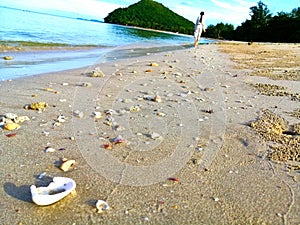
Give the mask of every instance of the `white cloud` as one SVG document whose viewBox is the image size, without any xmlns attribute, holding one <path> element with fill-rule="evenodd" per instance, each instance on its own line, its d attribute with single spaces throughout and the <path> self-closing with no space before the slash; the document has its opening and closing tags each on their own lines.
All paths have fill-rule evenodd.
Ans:
<svg viewBox="0 0 300 225">
<path fill-rule="evenodd" d="M 215 19 L 217 21 L 225 23 L 230 23 L 235 25 L 239 25 L 246 20 L 250 18 L 249 13 L 249 8 L 254 5 L 256 5 L 256 2 L 251 2 L 243 0 L 233 0 L 231 3 L 225 2 L 218 0 L 211 0 L 212 3 L 216 6 L 214 10 L 210 13 Z"/>
<path fill-rule="evenodd" d="M 176 4 L 174 0 L 173 3 L 167 4 L 168 1 L 161 1 L 165 6 L 170 8 L 171 10 L 193 22 L 194 22 L 199 15 L 199 11 L 205 11 L 206 17 L 207 25 L 212 24 L 216 24 L 221 22 L 225 23 L 229 23 L 235 25 L 235 26 L 239 25 L 246 20 L 250 18 L 249 13 L 249 8 L 257 4 L 256 2 L 244 0 L 234 0 L 228 1 L 216 0 L 212 0 L 204 2 L 199 0 L 196 0 L 192 5 L 188 2 Z"/>
</svg>

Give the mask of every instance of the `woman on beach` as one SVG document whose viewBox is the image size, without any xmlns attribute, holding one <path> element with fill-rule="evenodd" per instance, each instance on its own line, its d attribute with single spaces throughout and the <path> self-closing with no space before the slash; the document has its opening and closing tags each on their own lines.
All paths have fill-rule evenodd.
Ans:
<svg viewBox="0 0 300 225">
<path fill-rule="evenodd" d="M 202 11 L 196 21 L 194 31 L 194 47 L 197 47 L 198 46 L 198 42 L 201 36 L 202 32 L 206 32 L 205 25 L 204 12 Z"/>
</svg>

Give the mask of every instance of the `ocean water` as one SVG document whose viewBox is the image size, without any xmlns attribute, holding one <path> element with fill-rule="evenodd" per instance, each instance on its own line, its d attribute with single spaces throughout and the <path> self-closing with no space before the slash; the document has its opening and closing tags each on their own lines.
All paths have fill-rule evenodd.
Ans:
<svg viewBox="0 0 300 225">
<path fill-rule="evenodd" d="M 0 64 L 0 80 L 4 80 L 43 73 L 88 66 L 98 61 L 98 62 L 108 60 L 107 53 L 111 51 L 119 51 L 119 48 L 126 49 L 127 45 L 129 51 L 131 45 L 139 45 L 139 49 L 140 55 L 149 51 L 149 45 L 153 51 L 157 51 L 170 50 L 185 47 L 191 47 L 193 42 L 193 37 L 188 35 L 180 35 L 162 32 L 151 31 L 124 26 L 103 23 L 98 21 L 82 20 L 82 19 L 58 16 L 24 10 L 8 8 L 0 5 L 0 14 L 2 19 L 0 25 L 0 41 L 24 41 L 48 43 L 57 43 L 73 45 L 94 45 L 98 47 L 91 50 L 73 51 L 50 51 L 22 53 L 0 53 L 1 59 Z M 10 61 L 6 61 L 1 58 L 7 54 L 13 56 L 14 60 Z M 210 41 L 202 38 L 201 43 L 207 43 Z M 144 47 L 145 51 L 140 50 Z"/>
</svg>

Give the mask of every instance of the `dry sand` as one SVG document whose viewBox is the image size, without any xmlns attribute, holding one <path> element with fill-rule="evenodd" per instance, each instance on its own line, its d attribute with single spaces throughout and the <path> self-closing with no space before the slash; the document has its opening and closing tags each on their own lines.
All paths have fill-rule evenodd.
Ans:
<svg viewBox="0 0 300 225">
<path fill-rule="evenodd" d="M 204 45 L 196 49 L 181 50 L 159 54 L 152 53 L 142 57 L 95 65 L 91 67 L 42 75 L 0 83 L 0 114 L 11 113 L 28 116 L 30 120 L 22 123 L 20 129 L 11 131 L 0 130 L 1 178 L 1 224 L 300 224 L 300 199 L 299 148 L 299 133 L 293 125 L 299 123 L 299 69 L 299 45 L 252 45 L 229 43 L 218 45 Z M 40 207 L 32 203 L 29 187 L 33 184 L 46 185 L 53 176 L 63 176 L 72 178 L 78 183 L 75 193 L 50 206 Z M 286 142 L 279 142 L 283 136 L 296 142 L 295 157 L 273 161 L 271 157 L 275 147 L 285 146 Z M 259 83 L 283 86 L 289 94 L 269 96 L 250 85 Z M 263 51 L 263 60 L 269 70 L 281 74 L 293 74 L 297 79 L 280 76 L 282 80 L 274 80 L 271 76 L 260 77 L 262 67 L 257 58 L 257 51 Z M 65 173 L 56 166 L 62 157 L 76 160 L 75 168 Z M 24 109 L 25 105 L 34 102 L 46 102 L 49 106 L 42 112 Z M 99 199 L 106 200 L 111 209 L 103 213 L 97 213 L 95 202 Z M 284 51 L 288 51 L 296 63 L 280 65 Z M 89 73 L 97 67 L 104 73 L 104 77 L 89 77 Z M 264 109 L 268 109 L 273 119 L 267 118 L 257 121 Z M 112 139 L 121 134 L 127 143 L 112 144 Z M 55 122 L 59 115 L 65 116 L 67 121 L 60 123 Z M 95 111 L 102 112 L 102 118 L 96 119 L 92 116 Z M 43 152 L 48 145 L 57 150 L 52 153 Z M 154 102 L 154 96 L 161 96 L 162 102 Z M 83 112 L 83 117 L 74 116 L 74 111 Z M 284 119 L 286 127 L 282 128 L 278 120 Z M 37 176 L 45 171 L 47 175 L 40 180 Z M 276 139 L 266 139 L 265 133 Z M 107 143 L 112 149 L 103 148 Z M 10 138 L 7 134 L 17 134 Z"/>
</svg>

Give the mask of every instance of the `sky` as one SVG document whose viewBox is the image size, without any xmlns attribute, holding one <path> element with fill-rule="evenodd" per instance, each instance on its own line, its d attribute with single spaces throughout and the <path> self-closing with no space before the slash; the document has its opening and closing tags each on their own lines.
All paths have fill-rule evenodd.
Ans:
<svg viewBox="0 0 300 225">
<path fill-rule="evenodd" d="M 235 26 L 241 25 L 246 19 L 250 19 L 249 13 L 252 6 L 256 6 L 259 0 L 155 0 L 178 14 L 193 22 L 194 23 L 201 10 L 205 12 L 207 25 L 211 24 L 215 25 L 220 22 L 232 24 Z M 137 0 L 25 0 L 0 0 L 0 6 L 4 6 L 30 10 L 42 12 L 46 11 L 51 13 L 51 10 L 58 10 L 76 14 L 87 15 L 96 19 L 101 20 L 116 8 L 122 7 L 126 7 L 139 1 Z M 300 0 L 262 0 L 263 3 L 266 4 L 272 15 L 276 15 L 279 12 L 291 12 L 292 9 L 300 7 Z M 0 10 L 0 16 L 1 14 L 1 8 Z"/>
</svg>

